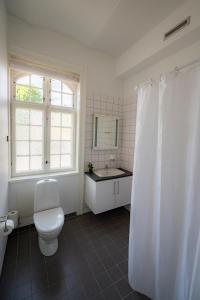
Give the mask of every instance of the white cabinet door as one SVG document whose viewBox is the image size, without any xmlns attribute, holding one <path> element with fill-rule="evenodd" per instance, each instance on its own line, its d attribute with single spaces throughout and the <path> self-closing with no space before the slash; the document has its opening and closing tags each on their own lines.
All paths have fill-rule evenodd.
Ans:
<svg viewBox="0 0 200 300">
<path fill-rule="evenodd" d="M 96 197 L 96 213 L 98 213 L 112 209 L 115 207 L 115 185 L 116 185 L 114 180 L 105 180 L 107 181 L 102 181 L 95 183 L 97 184 Z"/>
<path fill-rule="evenodd" d="M 131 200 L 131 196 L 132 182 L 132 176 L 128 176 L 130 177 L 119 178 L 116 182 L 115 195 L 116 193 L 115 203 L 115 207 L 123 206 L 129 204 L 130 204 Z"/>
</svg>

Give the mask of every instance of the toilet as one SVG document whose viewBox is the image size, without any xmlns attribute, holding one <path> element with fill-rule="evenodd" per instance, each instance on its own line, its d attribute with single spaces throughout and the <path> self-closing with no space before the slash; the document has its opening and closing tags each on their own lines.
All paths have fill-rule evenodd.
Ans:
<svg viewBox="0 0 200 300">
<path fill-rule="evenodd" d="M 34 213 L 33 218 L 36 229 L 38 233 L 39 248 L 43 255 L 48 256 L 55 254 L 58 248 L 58 236 L 62 229 L 64 222 L 64 213 L 62 207 L 60 206 L 60 202 L 58 188 L 58 182 L 54 179 L 45 179 L 37 182 L 35 187 L 34 208 Z"/>
</svg>

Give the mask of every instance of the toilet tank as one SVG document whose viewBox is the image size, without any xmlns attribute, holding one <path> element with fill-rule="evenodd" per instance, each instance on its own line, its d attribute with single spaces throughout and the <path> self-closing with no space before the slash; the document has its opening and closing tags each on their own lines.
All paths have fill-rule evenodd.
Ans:
<svg viewBox="0 0 200 300">
<path fill-rule="evenodd" d="M 58 188 L 58 184 L 57 180 L 53 179 L 45 179 L 37 182 L 35 187 L 34 206 L 34 212 L 37 212 L 47 210 L 53 208 L 59 207 L 60 205 L 60 201 Z"/>
</svg>

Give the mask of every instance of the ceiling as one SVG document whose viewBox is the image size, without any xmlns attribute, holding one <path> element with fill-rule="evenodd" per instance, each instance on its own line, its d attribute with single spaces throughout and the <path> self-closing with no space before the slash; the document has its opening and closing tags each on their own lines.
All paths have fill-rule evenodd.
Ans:
<svg viewBox="0 0 200 300">
<path fill-rule="evenodd" d="M 6 0 L 8 12 L 13 15 L 33 25 L 52 30 L 71 37 L 76 40 L 88 46 L 101 51 L 104 51 L 113 56 L 119 56 L 133 44 L 135 43 L 149 31 L 157 25 L 175 9 L 187 0 Z"/>
</svg>

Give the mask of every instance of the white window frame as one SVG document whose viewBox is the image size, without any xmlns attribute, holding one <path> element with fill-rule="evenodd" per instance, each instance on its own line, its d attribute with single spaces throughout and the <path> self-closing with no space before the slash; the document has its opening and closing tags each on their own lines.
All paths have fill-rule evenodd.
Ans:
<svg viewBox="0 0 200 300">
<path fill-rule="evenodd" d="M 72 172 L 77 171 L 78 164 L 77 153 L 78 149 L 77 144 L 77 138 L 78 134 L 77 129 L 77 124 L 78 120 L 77 115 L 77 102 L 78 84 L 76 81 L 76 87 L 73 91 L 73 108 L 61 106 L 51 105 L 51 96 L 50 83 L 51 79 L 55 79 L 60 80 L 70 86 L 67 79 L 60 78 L 56 76 L 46 76 L 35 71 L 24 71 L 24 74 L 28 75 L 33 74 L 38 74 L 44 78 L 43 91 L 43 103 L 24 102 L 15 99 L 16 76 L 14 76 L 15 72 L 19 72 L 24 70 L 12 68 L 10 71 L 10 84 L 10 93 L 11 99 L 10 103 L 11 119 L 11 141 L 10 145 L 11 149 L 11 177 L 20 177 L 36 175 L 51 174 L 51 173 Z M 15 119 L 15 112 L 17 107 L 33 109 L 43 111 L 44 120 L 43 121 L 43 164 L 42 162 L 43 169 L 41 170 L 20 172 L 16 172 L 16 155 L 15 142 L 16 138 L 15 129 L 16 124 Z M 50 146 L 51 112 L 58 112 L 69 113 L 73 116 L 72 137 L 72 168 L 66 168 L 50 169 Z"/>
</svg>

